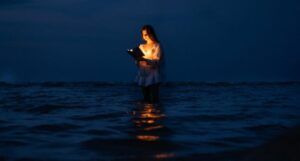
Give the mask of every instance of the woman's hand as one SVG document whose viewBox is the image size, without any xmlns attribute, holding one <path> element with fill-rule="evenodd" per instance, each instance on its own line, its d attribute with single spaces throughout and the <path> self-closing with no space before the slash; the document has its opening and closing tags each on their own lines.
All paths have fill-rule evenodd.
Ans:
<svg viewBox="0 0 300 161">
<path fill-rule="evenodd" d="M 157 66 L 156 62 L 146 61 L 140 61 L 139 66 L 142 68 L 147 68 L 156 69 L 157 67 Z"/>
<path fill-rule="evenodd" d="M 151 66 L 149 65 L 148 65 L 147 61 L 139 61 L 139 63 L 140 67 L 145 68 L 149 68 Z"/>
</svg>

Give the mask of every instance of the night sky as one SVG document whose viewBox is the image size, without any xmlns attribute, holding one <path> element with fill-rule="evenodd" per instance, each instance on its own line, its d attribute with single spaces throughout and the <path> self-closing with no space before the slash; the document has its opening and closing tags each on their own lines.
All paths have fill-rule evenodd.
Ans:
<svg viewBox="0 0 300 161">
<path fill-rule="evenodd" d="M 124 81 L 129 82 L 133 81 L 137 70 L 133 60 L 126 54 L 125 49 L 137 46 L 141 42 L 140 28 L 145 24 L 153 25 L 165 50 L 167 81 L 283 81 L 300 80 L 300 1 L 291 0 L 142 0 L 0 0 L 0 81 L 14 82 L 19 81 Z"/>
</svg>

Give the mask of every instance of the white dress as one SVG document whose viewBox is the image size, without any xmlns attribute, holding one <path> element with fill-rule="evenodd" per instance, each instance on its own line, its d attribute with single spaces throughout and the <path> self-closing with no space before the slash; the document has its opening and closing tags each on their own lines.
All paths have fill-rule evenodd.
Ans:
<svg viewBox="0 0 300 161">
<path fill-rule="evenodd" d="M 158 42 L 153 48 L 146 50 L 144 49 L 143 45 L 139 45 L 139 47 L 144 54 L 144 56 L 143 58 L 147 59 L 147 66 L 143 66 L 136 62 L 138 67 L 138 71 L 136 76 L 135 81 L 139 86 L 149 86 L 149 85 L 162 82 L 163 76 L 162 77 L 163 71 L 162 70 L 164 66 L 164 62 L 163 53 L 161 46 Z"/>
</svg>

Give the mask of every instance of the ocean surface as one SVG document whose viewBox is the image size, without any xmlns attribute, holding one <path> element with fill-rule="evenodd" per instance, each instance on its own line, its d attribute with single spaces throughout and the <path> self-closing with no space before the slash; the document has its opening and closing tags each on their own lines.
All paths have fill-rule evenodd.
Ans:
<svg viewBox="0 0 300 161">
<path fill-rule="evenodd" d="M 118 160 L 189 160 L 202 155 L 216 155 L 256 147 L 283 133 L 287 130 L 300 124 L 300 82 L 259 83 L 233 83 L 219 82 L 215 83 L 195 82 L 171 82 L 161 85 L 161 103 L 153 104 L 145 103 L 141 100 L 142 96 L 139 88 L 131 83 L 91 82 L 59 82 L 25 83 L 11 84 L 1 82 L 0 87 L 0 160 L 9 161 L 41 160 L 54 161 L 85 161 Z"/>
</svg>

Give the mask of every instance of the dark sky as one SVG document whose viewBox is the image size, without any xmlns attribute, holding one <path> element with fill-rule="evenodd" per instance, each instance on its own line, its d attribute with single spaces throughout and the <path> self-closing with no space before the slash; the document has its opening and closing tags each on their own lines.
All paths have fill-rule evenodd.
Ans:
<svg viewBox="0 0 300 161">
<path fill-rule="evenodd" d="M 125 53 L 125 49 L 136 46 L 141 42 L 140 28 L 144 23 L 153 25 L 164 48 L 167 62 L 166 72 L 169 81 L 275 81 L 300 80 L 300 1 L 283 0 L 135 0 L 0 0 L 0 81 L 133 81 L 136 71 L 136 67 L 130 57 Z"/>
</svg>

